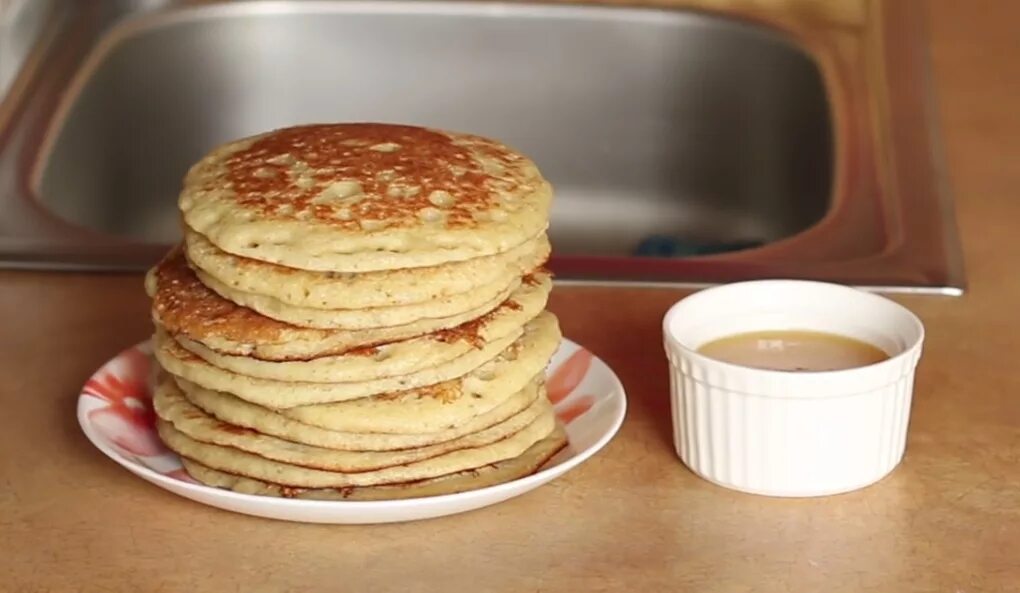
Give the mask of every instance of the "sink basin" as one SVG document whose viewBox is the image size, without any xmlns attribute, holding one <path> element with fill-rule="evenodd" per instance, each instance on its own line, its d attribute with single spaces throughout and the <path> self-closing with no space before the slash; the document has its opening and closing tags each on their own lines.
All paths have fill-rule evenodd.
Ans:
<svg viewBox="0 0 1020 593">
<path fill-rule="evenodd" d="M 737 22 L 694 13 L 530 8 L 499 12 L 482 6 L 407 5 L 396 11 L 353 4 L 311 5 L 221 5 L 142 19 L 114 31 L 88 64 L 41 160 L 37 188 L 40 201 L 66 220 L 105 233 L 168 243 L 179 238 L 174 200 L 185 169 L 214 144 L 265 130 L 307 121 L 387 121 L 437 126 L 495 136 L 533 156 L 557 190 L 550 235 L 557 253 L 633 256 L 646 240 L 659 238 L 692 243 L 767 243 L 799 232 L 819 221 L 829 208 L 832 154 L 828 107 L 821 75 L 810 59 L 777 33 Z"/>
<path fill-rule="evenodd" d="M 217 143 L 282 126 L 315 121 L 390 121 L 433 126 L 495 136 L 533 156 L 556 189 L 550 232 L 556 254 L 551 267 L 565 280 L 700 284 L 752 276 L 814 277 L 888 288 L 958 292 L 963 286 L 954 228 L 941 186 L 924 198 L 941 205 L 921 236 L 936 233 L 941 252 L 885 266 L 875 259 L 903 243 L 904 204 L 877 191 L 860 199 L 849 195 L 851 165 L 868 174 L 855 154 L 855 132 L 848 85 L 827 72 L 812 46 L 777 28 L 728 15 L 688 10 L 427 1 L 423 2 L 178 2 L 105 2 L 100 10 L 72 16 L 78 5 L 63 6 L 63 18 L 85 32 L 58 34 L 39 59 L 40 98 L 7 123 L 16 142 L 0 148 L 0 202 L 18 216 L 0 228 L 0 256 L 10 266 L 138 269 L 150 265 L 180 234 L 174 199 L 187 166 Z M 75 42 L 90 49 L 82 62 L 72 61 Z"/>
</svg>

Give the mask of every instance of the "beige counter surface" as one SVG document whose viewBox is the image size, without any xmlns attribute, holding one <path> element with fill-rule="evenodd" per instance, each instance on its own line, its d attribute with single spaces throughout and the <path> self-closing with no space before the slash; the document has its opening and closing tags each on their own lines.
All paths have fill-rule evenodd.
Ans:
<svg viewBox="0 0 1020 593">
<path fill-rule="evenodd" d="M 182 499 L 135 478 L 89 445 L 77 427 L 73 411 L 79 387 L 90 372 L 116 352 L 148 335 L 147 304 L 139 276 L 0 273 L 0 534 L 0 591 L 192 592 L 329 591 L 904 591 L 976 592 L 1020 591 L 1020 314 L 1020 192 L 1020 11 L 1013 2 L 932 1 L 932 31 L 942 127 L 972 289 L 964 298 L 915 297 L 900 299 L 922 317 L 930 334 L 918 376 L 906 458 L 890 478 L 864 491 L 825 499 L 781 500 L 732 493 L 693 477 L 674 456 L 669 439 L 667 378 L 659 333 L 660 317 L 680 291 L 559 288 L 552 302 L 568 336 L 587 345 L 619 371 L 630 395 L 630 412 L 618 437 L 598 456 L 561 479 L 518 499 L 476 512 L 418 523 L 361 527 L 290 524 L 223 512 Z"/>
</svg>

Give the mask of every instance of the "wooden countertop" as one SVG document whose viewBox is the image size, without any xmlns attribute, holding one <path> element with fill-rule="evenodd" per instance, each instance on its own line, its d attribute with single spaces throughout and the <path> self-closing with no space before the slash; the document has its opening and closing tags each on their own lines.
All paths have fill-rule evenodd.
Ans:
<svg viewBox="0 0 1020 593">
<path fill-rule="evenodd" d="M 780 500 L 737 494 L 696 479 L 676 458 L 669 440 L 667 378 L 658 321 L 680 292 L 612 289 L 559 289 L 552 302 L 569 336 L 589 346 L 620 372 L 631 399 L 628 418 L 618 437 L 602 453 L 567 476 L 524 497 L 480 511 L 420 523 L 359 527 L 290 524 L 227 513 L 182 499 L 133 477 L 89 445 L 74 420 L 75 398 L 84 379 L 109 356 L 148 335 L 147 304 L 139 276 L 0 273 L 0 312 L 5 334 L 0 344 L 0 591 L 494 591 L 895 591 L 990 592 L 1020 590 L 1020 378 L 1018 363 L 1020 280 L 1014 255 L 1020 252 L 1020 114 L 1020 41 L 1017 5 L 1006 2 L 970 3 L 932 0 L 933 52 L 945 145 L 972 289 L 963 299 L 920 297 L 900 299 L 923 318 L 929 334 L 918 376 L 906 458 L 890 477 L 869 489 L 828 499 Z"/>
</svg>

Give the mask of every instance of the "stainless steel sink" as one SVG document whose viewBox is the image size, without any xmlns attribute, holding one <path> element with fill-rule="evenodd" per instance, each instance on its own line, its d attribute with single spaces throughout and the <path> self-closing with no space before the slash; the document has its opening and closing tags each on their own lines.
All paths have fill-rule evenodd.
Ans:
<svg viewBox="0 0 1020 593">
<path fill-rule="evenodd" d="M 557 254 L 552 267 L 566 280 L 699 284 L 762 276 L 814 277 L 882 288 L 957 292 L 964 286 L 950 208 L 933 166 L 920 199 L 935 212 L 925 220 L 904 219 L 909 203 L 878 184 L 869 192 L 850 193 L 866 184 L 849 176 L 872 173 L 859 156 L 880 151 L 854 137 L 860 90 L 826 70 L 815 46 L 760 23 L 701 11 L 514 4 L 411 2 L 129 2 L 56 3 L 50 34 L 23 77 L 36 87 L 7 97 L 0 124 L 8 142 L 0 146 L 0 203 L 9 214 L 0 228 L 0 257 L 9 266 L 71 268 L 140 268 L 151 264 L 180 235 L 174 200 L 185 168 L 214 144 L 271 128 L 312 121 L 394 121 L 442 127 L 496 136 L 534 156 L 557 190 L 550 234 Z"/>
</svg>

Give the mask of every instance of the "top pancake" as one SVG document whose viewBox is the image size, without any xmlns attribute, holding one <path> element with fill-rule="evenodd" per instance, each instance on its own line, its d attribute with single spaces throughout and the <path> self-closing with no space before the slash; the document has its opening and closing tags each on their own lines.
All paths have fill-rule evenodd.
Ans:
<svg viewBox="0 0 1020 593">
<path fill-rule="evenodd" d="M 551 189 L 531 160 L 498 142 L 481 137 L 410 126 L 364 123 L 297 126 L 229 143 L 213 150 L 188 171 L 179 201 L 186 225 L 225 252 L 300 269 L 333 272 L 362 272 L 431 266 L 505 252 L 540 235 L 547 226 Z"/>
</svg>

